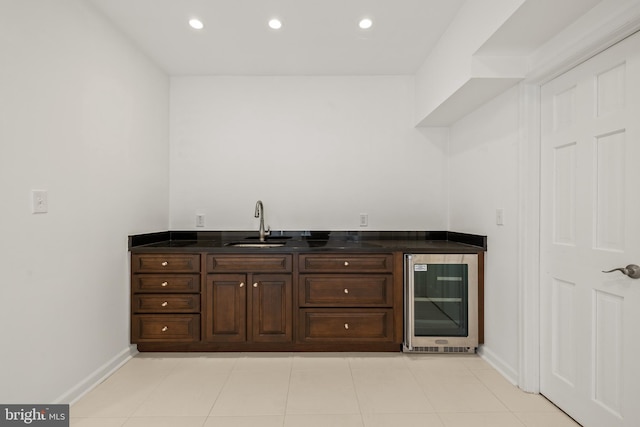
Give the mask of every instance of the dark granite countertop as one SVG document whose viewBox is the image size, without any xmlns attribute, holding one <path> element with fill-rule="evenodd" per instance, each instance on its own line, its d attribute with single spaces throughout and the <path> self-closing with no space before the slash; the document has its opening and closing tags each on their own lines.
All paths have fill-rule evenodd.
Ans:
<svg viewBox="0 0 640 427">
<path fill-rule="evenodd" d="M 228 246 L 232 242 L 258 242 L 258 231 L 162 231 L 164 232 L 142 234 L 129 236 L 129 251 L 134 252 L 201 252 L 224 253 L 305 252 L 337 251 L 366 252 L 379 252 L 400 251 L 410 253 L 474 253 L 487 250 L 486 236 L 468 234 L 445 231 L 275 231 L 267 238 L 268 242 L 282 243 L 282 246 L 269 248 L 253 248 Z"/>
</svg>

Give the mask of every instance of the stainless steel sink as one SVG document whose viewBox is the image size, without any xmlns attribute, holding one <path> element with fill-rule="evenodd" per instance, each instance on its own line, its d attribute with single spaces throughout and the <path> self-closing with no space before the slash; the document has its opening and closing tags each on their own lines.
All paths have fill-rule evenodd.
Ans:
<svg viewBox="0 0 640 427">
<path fill-rule="evenodd" d="M 277 241 L 281 243 L 285 243 L 279 241 L 287 240 L 291 239 L 291 236 L 286 236 L 276 235 L 274 236 L 265 236 L 264 242 L 265 241 Z M 253 241 L 259 240 L 259 236 L 251 236 L 249 237 L 245 237 L 244 240 Z"/>
<path fill-rule="evenodd" d="M 285 245 L 285 242 L 266 242 L 268 241 L 262 242 L 258 241 L 248 242 L 234 242 L 228 243 L 224 246 L 236 247 L 247 248 L 270 248 L 281 247 Z"/>
</svg>

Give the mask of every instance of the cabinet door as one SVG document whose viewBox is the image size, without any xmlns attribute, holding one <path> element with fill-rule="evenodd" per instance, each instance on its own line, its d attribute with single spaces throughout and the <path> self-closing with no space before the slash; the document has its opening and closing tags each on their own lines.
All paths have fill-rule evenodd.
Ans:
<svg viewBox="0 0 640 427">
<path fill-rule="evenodd" d="M 299 309 L 299 329 L 300 339 L 304 342 L 313 342 L 330 341 L 335 343 L 342 342 L 393 342 L 393 313 L 391 309 L 330 309 Z"/>
<path fill-rule="evenodd" d="M 205 340 L 216 342 L 244 342 L 246 338 L 246 290 L 247 286 L 245 274 L 214 274 L 207 276 L 205 323 Z"/>
<path fill-rule="evenodd" d="M 312 274 L 304 275 L 300 274 L 299 279 L 299 306 L 316 307 L 374 307 L 393 306 L 393 276 L 379 274 L 375 275 L 369 274 L 348 275 L 328 274 Z"/>
<path fill-rule="evenodd" d="M 132 254 L 131 263 L 132 272 L 137 273 L 154 273 L 162 272 L 185 273 L 200 273 L 200 254 Z"/>
<path fill-rule="evenodd" d="M 200 339 L 200 318 L 199 314 L 179 315 L 147 314 L 132 315 L 132 343 L 185 343 L 198 342 Z"/>
<path fill-rule="evenodd" d="M 134 293 L 200 293 L 200 274 L 132 274 L 132 288 Z"/>
<path fill-rule="evenodd" d="M 251 289 L 251 341 L 256 342 L 292 342 L 292 282 L 291 275 L 263 274 L 252 274 Z"/>
<path fill-rule="evenodd" d="M 194 294 L 140 294 L 133 296 L 133 302 L 132 306 L 135 313 L 200 313 L 200 295 Z"/>
<path fill-rule="evenodd" d="M 348 254 L 334 253 L 336 254 L 301 254 L 299 257 L 299 272 L 306 272 L 331 273 L 362 272 L 381 273 L 393 271 L 393 256 L 389 254 Z"/>
<path fill-rule="evenodd" d="M 232 273 L 261 272 L 268 273 L 291 272 L 292 268 L 292 254 L 250 255 L 226 255 L 216 254 L 207 256 L 207 271 L 210 273 Z"/>
</svg>

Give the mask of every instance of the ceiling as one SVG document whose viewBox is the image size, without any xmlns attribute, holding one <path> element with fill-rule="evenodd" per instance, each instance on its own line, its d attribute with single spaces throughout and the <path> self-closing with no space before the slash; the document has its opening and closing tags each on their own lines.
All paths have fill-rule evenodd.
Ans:
<svg viewBox="0 0 640 427">
<path fill-rule="evenodd" d="M 432 49 L 465 0 L 88 0 L 170 75 L 393 75 L 414 74 Z M 277 32 L 269 28 L 267 22 L 274 17 L 281 18 L 283 25 Z M 194 30 L 187 23 L 193 17 L 199 18 L 206 26 L 201 30 Z M 364 17 L 372 19 L 373 27 L 367 30 L 360 29 L 357 22 Z"/>
<path fill-rule="evenodd" d="M 482 46 L 475 54 L 481 55 L 498 56 L 527 56 L 564 29 L 568 27 L 580 17 L 596 6 L 602 0 L 528 0 L 521 5 Z"/>
</svg>

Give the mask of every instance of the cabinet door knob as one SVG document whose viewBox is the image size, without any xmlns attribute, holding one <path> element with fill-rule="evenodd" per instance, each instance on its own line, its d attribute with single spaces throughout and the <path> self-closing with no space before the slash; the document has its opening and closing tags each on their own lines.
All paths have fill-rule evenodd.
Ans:
<svg viewBox="0 0 640 427">
<path fill-rule="evenodd" d="M 345 295 L 346 294 L 350 293 L 349 292 L 349 291 L 346 287 L 344 290 Z"/>
<path fill-rule="evenodd" d="M 163 266 L 167 266 L 168 264 L 168 262 L 166 261 L 164 261 L 160 264 Z"/>
<path fill-rule="evenodd" d="M 162 307 L 166 307 L 168 304 L 167 300 L 166 302 L 165 300 L 161 305 Z"/>
<path fill-rule="evenodd" d="M 344 264 L 345 266 L 349 266 L 349 262 L 347 261 L 345 261 Z"/>
<path fill-rule="evenodd" d="M 166 327 L 165 325 L 161 330 L 162 332 L 166 332 L 168 329 L 167 325 Z"/>
<path fill-rule="evenodd" d="M 345 322 L 344 327 L 347 331 L 349 329 L 349 325 L 350 324 L 346 323 Z"/>
<path fill-rule="evenodd" d="M 168 282 L 166 281 L 162 282 L 161 285 L 162 287 L 166 287 L 168 284 Z"/>
<path fill-rule="evenodd" d="M 240 288 L 243 288 L 245 286 L 244 282 L 241 282 L 239 285 Z"/>
<path fill-rule="evenodd" d="M 256 288 L 258 287 L 258 283 L 257 282 L 253 284 L 253 287 Z"/>
</svg>

